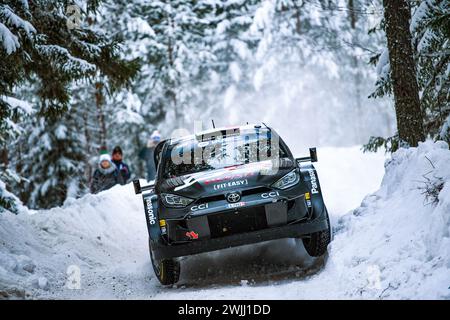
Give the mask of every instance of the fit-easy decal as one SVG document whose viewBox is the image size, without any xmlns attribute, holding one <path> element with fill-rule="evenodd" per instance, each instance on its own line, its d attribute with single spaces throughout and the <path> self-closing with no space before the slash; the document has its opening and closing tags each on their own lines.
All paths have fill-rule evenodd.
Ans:
<svg viewBox="0 0 450 320">
<path fill-rule="evenodd" d="M 214 190 L 220 190 L 229 188 L 234 187 L 242 186 L 244 185 L 248 185 L 248 180 L 246 179 L 241 180 L 231 181 L 226 183 L 222 183 L 214 185 Z"/>
</svg>

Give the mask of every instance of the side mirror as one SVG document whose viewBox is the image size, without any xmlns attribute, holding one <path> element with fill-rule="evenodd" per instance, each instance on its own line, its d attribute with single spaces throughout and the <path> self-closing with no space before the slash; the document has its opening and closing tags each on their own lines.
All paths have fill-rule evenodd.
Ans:
<svg viewBox="0 0 450 320">
<path fill-rule="evenodd" d="M 133 180 L 133 185 L 135 193 L 136 194 L 141 194 L 143 190 L 144 191 L 151 190 L 153 189 L 155 185 L 154 184 L 150 184 L 145 186 L 141 186 L 140 183 L 141 182 L 137 179 Z"/>
<path fill-rule="evenodd" d="M 307 157 L 296 158 L 296 160 L 298 163 L 305 162 L 318 162 L 317 151 L 315 147 L 309 149 L 310 155 L 311 156 Z"/>
<path fill-rule="evenodd" d="M 133 180 L 133 185 L 135 193 L 135 194 L 139 194 L 141 193 L 141 189 L 140 182 L 137 178 L 136 180 Z"/>
<path fill-rule="evenodd" d="M 310 156 L 311 162 L 316 162 L 318 161 L 317 152 L 316 148 L 314 147 L 315 148 L 311 148 L 309 149 L 310 153 Z"/>
<path fill-rule="evenodd" d="M 163 148 L 165 144 L 165 140 L 164 140 L 160 142 L 156 145 L 156 146 L 154 150 L 154 159 L 155 167 L 158 168 L 159 163 L 161 159 L 161 155 Z"/>
</svg>

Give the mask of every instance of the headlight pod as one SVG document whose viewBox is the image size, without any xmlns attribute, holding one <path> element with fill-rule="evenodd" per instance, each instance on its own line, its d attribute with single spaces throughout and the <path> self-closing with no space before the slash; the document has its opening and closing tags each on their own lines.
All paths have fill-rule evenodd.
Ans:
<svg viewBox="0 0 450 320">
<path fill-rule="evenodd" d="M 163 203 L 166 207 L 179 208 L 185 207 L 192 203 L 194 200 L 189 198 L 177 195 L 171 194 L 161 193 L 161 198 Z"/>
<path fill-rule="evenodd" d="M 300 178 L 299 174 L 295 168 L 294 170 L 290 172 L 284 176 L 272 185 L 272 187 L 279 189 L 286 189 L 295 185 L 299 182 Z"/>
</svg>

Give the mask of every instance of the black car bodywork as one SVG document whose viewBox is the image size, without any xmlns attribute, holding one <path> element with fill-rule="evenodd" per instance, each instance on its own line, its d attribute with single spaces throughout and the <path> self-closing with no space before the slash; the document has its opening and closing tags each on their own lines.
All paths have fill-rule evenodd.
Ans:
<svg viewBox="0 0 450 320">
<path fill-rule="evenodd" d="M 304 238 L 305 247 L 310 255 L 317 256 L 324 254 L 330 239 L 330 225 L 317 174 L 312 162 L 317 161 L 316 148 L 310 149 L 310 157 L 295 159 L 287 146 L 274 130 L 265 126 L 247 126 L 215 130 L 179 139 L 166 140 L 160 143 L 155 150 L 155 159 L 158 170 L 157 177 L 154 184 L 142 187 L 136 179 L 134 185 L 136 193 L 142 193 L 149 235 L 149 243 L 152 262 L 159 279 L 164 284 L 170 284 L 178 281 L 179 267 L 178 257 L 281 238 Z M 203 161 L 198 165 L 183 167 L 184 163 L 174 164 L 173 155 L 180 151 L 172 146 L 185 145 L 192 153 L 192 160 L 194 151 L 210 144 L 217 146 L 218 141 L 236 141 L 241 141 L 232 151 L 237 150 L 238 155 L 232 159 L 243 161 L 227 166 L 221 164 L 212 167 Z M 269 158 L 259 159 L 259 152 L 273 149 Z M 226 151 L 212 151 L 215 160 L 218 152 L 222 158 L 227 156 Z M 253 161 L 248 160 L 251 151 L 258 155 Z M 276 139 L 276 148 L 269 145 Z M 256 147 L 252 149 L 249 141 L 255 143 Z"/>
</svg>

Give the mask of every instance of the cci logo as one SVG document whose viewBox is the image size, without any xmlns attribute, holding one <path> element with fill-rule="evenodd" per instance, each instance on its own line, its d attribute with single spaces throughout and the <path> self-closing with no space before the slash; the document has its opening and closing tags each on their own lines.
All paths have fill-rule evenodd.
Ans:
<svg viewBox="0 0 450 320">
<path fill-rule="evenodd" d="M 263 199 L 272 198 L 279 196 L 279 193 L 275 191 L 271 191 L 273 192 L 263 193 L 262 192 L 261 196 Z"/>
</svg>

